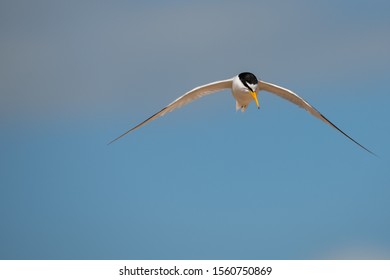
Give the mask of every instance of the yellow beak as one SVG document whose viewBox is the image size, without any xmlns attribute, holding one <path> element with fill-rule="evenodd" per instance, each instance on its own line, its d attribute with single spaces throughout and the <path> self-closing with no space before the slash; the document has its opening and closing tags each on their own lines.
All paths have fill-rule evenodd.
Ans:
<svg viewBox="0 0 390 280">
<path fill-rule="evenodd" d="M 255 101 L 258 108 L 259 110 L 260 108 L 259 103 L 257 98 L 257 94 L 258 93 L 254 92 L 251 91 L 250 93 L 253 98 Z"/>
</svg>

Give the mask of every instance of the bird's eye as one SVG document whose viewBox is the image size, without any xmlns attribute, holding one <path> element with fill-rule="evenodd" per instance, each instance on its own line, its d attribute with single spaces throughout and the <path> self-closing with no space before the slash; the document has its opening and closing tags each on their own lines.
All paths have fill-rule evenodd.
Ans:
<svg viewBox="0 0 390 280">
<path fill-rule="evenodd" d="M 246 82 L 244 83 L 243 83 L 246 88 L 251 92 L 253 92 L 253 90 Z"/>
</svg>

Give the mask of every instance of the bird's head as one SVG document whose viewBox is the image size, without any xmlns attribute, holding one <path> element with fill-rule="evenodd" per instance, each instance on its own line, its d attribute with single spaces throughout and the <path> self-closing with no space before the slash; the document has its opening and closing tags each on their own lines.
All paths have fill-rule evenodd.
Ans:
<svg viewBox="0 0 390 280">
<path fill-rule="evenodd" d="M 248 92 L 252 97 L 255 100 L 256 104 L 257 107 L 260 108 L 257 96 L 258 88 L 257 90 L 258 84 L 258 80 L 254 74 L 247 72 L 243 72 L 238 75 L 239 78 L 244 87 L 244 90 Z"/>
</svg>

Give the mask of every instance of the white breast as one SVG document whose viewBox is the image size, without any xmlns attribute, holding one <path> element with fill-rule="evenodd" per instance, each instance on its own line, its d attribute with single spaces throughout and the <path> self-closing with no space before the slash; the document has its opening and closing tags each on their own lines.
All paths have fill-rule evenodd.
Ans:
<svg viewBox="0 0 390 280">
<path fill-rule="evenodd" d="M 236 110 L 242 109 L 241 110 L 243 113 L 251 101 L 253 101 L 253 97 L 249 94 L 249 90 L 243 85 L 238 76 L 237 76 L 233 78 L 232 87 L 232 94 L 233 96 L 236 100 Z"/>
</svg>

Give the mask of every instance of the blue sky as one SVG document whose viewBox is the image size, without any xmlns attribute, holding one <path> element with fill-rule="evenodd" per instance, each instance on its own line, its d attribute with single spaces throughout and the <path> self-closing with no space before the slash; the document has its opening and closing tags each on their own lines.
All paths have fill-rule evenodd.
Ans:
<svg viewBox="0 0 390 280">
<path fill-rule="evenodd" d="M 179 1 L 0 1 L 0 212 L 1 224 L 0 239 L 0 259 L 295 259 L 390 258 L 390 132 L 388 106 L 390 99 L 388 83 L 390 75 L 390 5 L 388 1 L 220 1 L 201 1 L 186 3 Z M 244 114 L 235 111 L 235 102 L 229 90 L 208 96 L 151 123 L 109 146 L 108 142 L 195 86 L 233 76 L 244 71 L 253 72 L 261 79 L 289 88 L 302 96 L 348 134 L 380 156 L 375 158 L 330 127 L 293 105 L 265 92 L 259 93 L 260 111 L 252 104 Z"/>
</svg>

